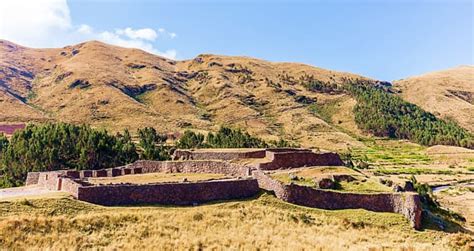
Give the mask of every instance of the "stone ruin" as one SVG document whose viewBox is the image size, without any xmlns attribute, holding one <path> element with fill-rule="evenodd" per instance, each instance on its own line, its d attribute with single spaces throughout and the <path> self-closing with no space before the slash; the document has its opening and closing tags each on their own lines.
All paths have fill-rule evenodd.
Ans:
<svg viewBox="0 0 474 251">
<path fill-rule="evenodd" d="M 140 160 L 125 166 L 98 170 L 67 170 L 44 172 L 29 172 L 26 181 L 26 185 L 38 185 L 53 191 L 63 191 L 82 201 L 103 205 L 157 204 L 180 205 L 194 205 L 211 201 L 249 198 L 257 195 L 262 189 L 273 192 L 280 199 L 287 202 L 304 206 L 326 209 L 365 209 L 370 211 L 399 213 L 405 216 L 414 228 L 421 229 L 421 205 L 419 195 L 412 192 L 402 192 L 367 194 L 342 192 L 320 189 L 292 184 L 287 185 L 271 177 L 268 172 L 272 170 L 287 169 L 310 166 L 340 166 L 344 164 L 338 154 L 329 152 L 314 152 L 308 149 L 275 148 L 277 149 L 216 149 L 176 150 L 171 161 L 152 161 Z M 102 184 L 96 185 L 88 182 L 87 178 L 104 177 L 110 177 L 158 172 L 165 173 L 207 173 L 224 174 L 231 177 L 225 179 L 213 180 L 151 183 L 147 184 Z"/>
</svg>

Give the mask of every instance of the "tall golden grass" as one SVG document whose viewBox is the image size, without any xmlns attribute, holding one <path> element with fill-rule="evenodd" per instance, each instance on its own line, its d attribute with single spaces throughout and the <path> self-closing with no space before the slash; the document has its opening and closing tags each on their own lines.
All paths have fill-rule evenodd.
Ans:
<svg viewBox="0 0 474 251">
<path fill-rule="evenodd" d="M 350 210 L 330 211 L 301 207 L 282 202 L 271 195 L 263 194 L 257 198 L 249 200 L 226 202 L 190 207 L 172 207 L 154 206 L 132 207 L 101 207 L 77 201 L 67 197 L 55 198 L 46 198 L 0 202 L 0 249 L 34 250 L 39 249 L 92 249 L 161 250 L 234 249 L 254 250 L 258 249 L 287 250 L 445 250 L 461 248 L 472 239 L 466 234 L 450 234 L 428 230 L 420 232 L 413 230 L 401 215 L 385 213 L 375 213 L 362 210 Z"/>
</svg>

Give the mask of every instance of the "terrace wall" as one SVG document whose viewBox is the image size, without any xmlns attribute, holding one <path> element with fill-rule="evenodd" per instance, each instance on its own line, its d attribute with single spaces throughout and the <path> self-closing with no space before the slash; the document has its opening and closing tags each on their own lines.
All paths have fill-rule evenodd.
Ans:
<svg viewBox="0 0 474 251">
<path fill-rule="evenodd" d="M 29 186 L 30 185 L 34 185 L 38 184 L 38 180 L 39 178 L 40 172 L 28 172 L 27 177 L 25 183 L 25 185 Z"/>
<path fill-rule="evenodd" d="M 61 178 L 61 185 L 60 190 L 71 194 L 76 198 L 78 198 L 78 194 L 79 188 L 83 186 L 84 185 L 78 182 L 73 179 L 67 178 Z"/>
<path fill-rule="evenodd" d="M 130 184 L 120 185 L 94 186 L 87 186 L 79 187 L 77 198 L 80 200 L 102 205 L 150 204 L 155 203 L 159 204 L 182 205 L 192 205 L 196 203 L 201 203 L 218 200 L 240 199 L 250 197 L 256 195 L 259 191 L 258 182 L 254 179 L 238 179 L 232 180 L 209 181 L 192 183 L 168 183 L 154 184 L 134 185 Z"/>
<path fill-rule="evenodd" d="M 242 150 L 238 150 L 232 151 L 228 149 L 220 151 L 217 150 L 213 151 L 209 151 L 201 150 L 197 151 L 189 150 L 181 150 L 179 149 L 174 152 L 173 156 L 173 160 L 232 160 L 236 159 L 259 158 L 265 158 L 265 149 L 248 150 L 244 151 Z"/>
<path fill-rule="evenodd" d="M 170 173 L 213 173 L 224 174 L 234 176 L 249 176 L 249 167 L 245 167 L 241 165 L 236 164 L 223 161 L 211 160 L 199 160 L 177 161 L 156 161 L 140 160 L 142 161 L 137 161 L 124 167 L 125 168 L 142 168 L 143 173 L 165 172 Z"/>
<path fill-rule="evenodd" d="M 335 209 L 356 209 L 360 208 L 377 212 L 390 212 L 399 213 L 405 216 L 410 222 L 414 228 L 419 229 L 421 226 L 421 212 L 422 212 L 419 195 L 415 193 L 387 193 L 367 194 L 347 193 L 315 189 L 308 187 L 293 184 L 285 186 L 285 192 L 282 199 L 290 203 L 311 207 L 334 210 Z"/>
<path fill-rule="evenodd" d="M 259 170 L 255 170 L 252 174 L 258 181 L 260 187 L 266 190 L 274 191 L 277 197 L 287 202 L 300 205 L 317 208 L 334 210 L 335 209 L 364 209 L 377 212 L 388 212 L 399 213 L 405 216 L 410 222 L 415 229 L 421 229 L 421 224 L 422 210 L 419 195 L 415 193 L 386 193 L 368 194 L 346 193 L 334 191 L 315 189 L 309 187 L 292 184 L 286 185 L 276 180 Z"/>
<path fill-rule="evenodd" d="M 310 151 L 293 151 L 289 152 L 271 151 L 266 151 L 266 158 L 270 160 L 267 162 L 258 164 L 258 168 L 265 170 L 272 170 L 284 168 L 291 168 L 307 166 L 335 166 L 344 165 L 338 154 L 334 153 L 314 153 Z"/>
</svg>

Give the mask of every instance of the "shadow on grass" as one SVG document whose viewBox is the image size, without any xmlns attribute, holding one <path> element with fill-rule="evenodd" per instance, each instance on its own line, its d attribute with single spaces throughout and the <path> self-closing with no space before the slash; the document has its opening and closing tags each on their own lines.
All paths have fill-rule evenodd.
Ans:
<svg viewBox="0 0 474 251">
<path fill-rule="evenodd" d="M 245 202 L 257 200 L 261 197 L 265 195 L 270 195 L 274 196 L 274 194 L 270 192 L 262 190 L 253 196 L 244 198 L 240 198 L 225 200 L 217 200 L 206 202 L 191 204 L 184 205 L 166 204 L 146 203 L 128 204 L 109 206 L 103 206 L 106 207 L 121 207 L 126 208 L 143 207 L 166 208 L 186 208 L 200 206 L 221 204 L 233 202 Z"/>
<path fill-rule="evenodd" d="M 461 222 L 465 222 L 465 218 L 458 214 L 449 210 L 444 209 L 440 207 L 435 208 L 426 208 L 423 210 L 422 223 L 422 228 L 450 233 L 466 233 L 474 236 L 474 232 L 463 227 Z"/>
</svg>

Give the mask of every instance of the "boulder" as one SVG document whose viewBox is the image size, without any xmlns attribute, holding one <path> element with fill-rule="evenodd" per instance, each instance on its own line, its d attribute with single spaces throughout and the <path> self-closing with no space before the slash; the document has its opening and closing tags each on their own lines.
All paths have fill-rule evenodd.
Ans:
<svg viewBox="0 0 474 251">
<path fill-rule="evenodd" d="M 297 181 L 299 179 L 298 176 L 297 176 L 293 174 L 289 174 L 289 179 L 292 181 Z"/>
<path fill-rule="evenodd" d="M 403 188 L 399 185 L 394 185 L 393 187 L 393 191 L 396 192 L 403 192 Z"/>
<path fill-rule="evenodd" d="M 318 188 L 323 189 L 334 189 L 335 187 L 335 181 L 331 178 L 326 177 L 324 178 L 320 178 L 316 180 L 315 181 L 318 187 Z"/>
<path fill-rule="evenodd" d="M 341 175 L 333 175 L 334 180 L 338 182 L 344 181 L 347 182 L 351 182 L 356 180 L 356 178 L 352 177 L 354 176 L 343 174 L 339 174 Z"/>
<path fill-rule="evenodd" d="M 415 189 L 413 183 L 410 181 L 405 181 L 405 183 L 403 187 L 404 191 L 411 192 L 415 192 Z"/>
</svg>

